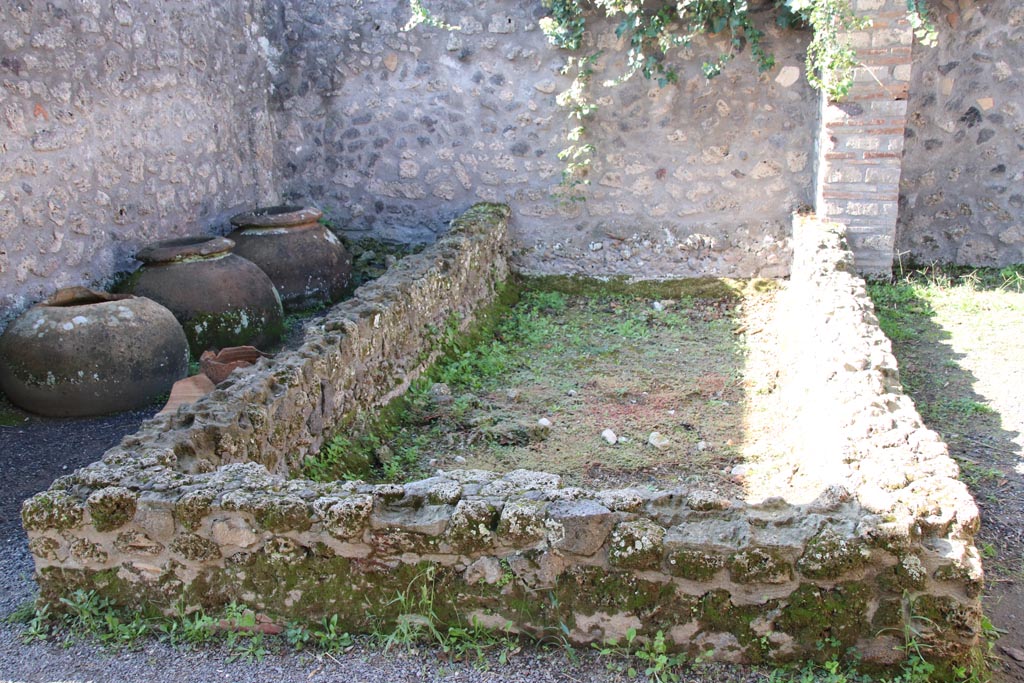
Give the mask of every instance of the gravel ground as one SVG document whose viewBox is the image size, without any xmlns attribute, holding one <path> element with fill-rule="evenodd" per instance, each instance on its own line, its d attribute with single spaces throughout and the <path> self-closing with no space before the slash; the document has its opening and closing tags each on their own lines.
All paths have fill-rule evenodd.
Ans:
<svg viewBox="0 0 1024 683">
<path fill-rule="evenodd" d="M 24 645 L 20 639 L 21 626 L 6 623 L 7 615 L 34 597 L 33 566 L 19 518 L 20 501 L 45 488 L 63 473 L 92 462 L 154 412 L 156 408 L 89 419 L 62 420 L 29 418 L 12 427 L 0 427 L 0 468 L 6 480 L 0 494 L 0 620 L 0 683 L 74 681 L 99 683 L 222 682 L 347 681 L 351 683 L 398 683 L 414 681 L 540 683 L 593 683 L 631 680 L 623 674 L 606 670 L 609 660 L 589 651 L 578 651 L 578 662 L 570 661 L 562 650 L 527 646 L 503 665 L 495 661 L 486 668 L 463 662 L 445 662 L 437 648 L 422 648 L 417 652 L 395 651 L 383 656 L 369 639 L 361 639 L 351 651 L 335 656 L 292 652 L 276 642 L 262 662 L 227 662 L 228 653 L 220 646 L 196 651 L 174 648 L 150 638 L 134 651 L 106 649 L 87 639 Z M 712 664 L 679 672 L 684 683 L 715 682 L 750 683 L 767 680 L 767 673 L 753 668 Z M 0 408 L 9 415 L 14 411 L 5 403 Z"/>
<path fill-rule="evenodd" d="M 0 426 L 0 468 L 5 480 L 0 490 L 0 539 L 21 532 L 20 517 L 20 503 L 32 495 L 47 488 L 55 478 L 95 461 L 126 434 L 136 431 L 141 422 L 154 414 L 158 408 L 143 409 L 94 418 L 50 419 L 31 416 L 16 410 L 0 396 L 0 411 L 8 422 L 19 422 L 14 426 Z"/>
<path fill-rule="evenodd" d="M 153 643 L 136 652 L 105 652 L 88 645 L 77 644 L 65 649 L 58 646 L 22 646 L 8 628 L 0 633 L 0 681 L 180 682 L 255 681 L 266 683 L 305 681 L 312 683 L 343 680 L 355 683 L 453 682 L 466 683 L 500 682 L 515 683 L 590 683 L 635 680 L 606 670 L 606 660 L 588 652 L 579 654 L 577 663 L 571 662 L 560 652 L 529 652 L 516 655 L 504 666 L 495 662 L 485 669 L 462 663 L 439 662 L 434 651 L 404 652 L 382 656 L 361 645 L 343 656 L 270 654 L 261 662 L 226 662 L 224 650 L 214 648 L 190 653 Z M 699 670 L 680 671 L 681 680 L 687 683 L 715 681 L 746 683 L 767 680 L 767 674 L 721 665 L 702 665 Z"/>
</svg>

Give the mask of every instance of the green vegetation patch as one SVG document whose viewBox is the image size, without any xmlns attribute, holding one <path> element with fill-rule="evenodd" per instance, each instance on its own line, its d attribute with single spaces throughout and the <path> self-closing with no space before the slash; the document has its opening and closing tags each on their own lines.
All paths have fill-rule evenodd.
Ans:
<svg viewBox="0 0 1024 683">
<path fill-rule="evenodd" d="M 854 582 L 837 585 L 834 589 L 818 588 L 809 584 L 802 585 L 788 597 L 788 601 L 776 623 L 779 628 L 802 643 L 823 642 L 822 656 L 841 655 L 860 638 L 871 635 L 867 619 L 868 601 L 872 591 L 866 585 Z"/>
<path fill-rule="evenodd" d="M 377 417 L 352 417 L 318 456 L 307 461 L 304 474 L 318 481 L 351 478 L 397 481 L 420 477 L 439 469 L 475 468 L 502 471 L 524 468 L 558 473 L 569 483 L 602 488 L 621 485 L 667 485 L 713 479 L 723 491 L 736 486 L 724 474 L 739 460 L 738 445 L 743 433 L 745 339 L 741 332 L 744 307 L 752 301 L 770 301 L 773 286 L 764 281 L 696 280 L 634 283 L 557 277 L 528 279 L 505 287 L 500 302 L 482 314 L 467 333 L 459 318 L 427 333 L 446 353 L 427 375 Z M 612 444 L 606 430 L 616 434 Z"/>
</svg>

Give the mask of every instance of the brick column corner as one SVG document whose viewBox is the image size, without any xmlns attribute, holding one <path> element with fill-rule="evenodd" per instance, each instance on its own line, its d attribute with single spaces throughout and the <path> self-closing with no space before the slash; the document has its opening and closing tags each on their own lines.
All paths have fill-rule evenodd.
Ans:
<svg viewBox="0 0 1024 683">
<path fill-rule="evenodd" d="M 857 271 L 866 275 L 890 275 L 893 262 L 907 102 L 912 66 L 913 33 L 907 20 L 905 0 L 850 0 L 855 12 L 872 20 L 869 28 L 848 34 L 860 63 L 854 74 L 854 82 L 849 94 L 840 102 L 832 102 L 822 94 L 817 146 L 816 212 L 820 218 L 845 224 Z"/>
</svg>

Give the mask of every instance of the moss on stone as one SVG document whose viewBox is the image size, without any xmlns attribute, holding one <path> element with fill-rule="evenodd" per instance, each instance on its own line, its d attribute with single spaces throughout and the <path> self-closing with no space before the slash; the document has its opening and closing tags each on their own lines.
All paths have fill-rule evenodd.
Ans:
<svg viewBox="0 0 1024 683">
<path fill-rule="evenodd" d="M 97 531 L 104 532 L 120 528 L 134 517 L 136 511 L 138 494 L 123 487 L 107 487 L 91 494 L 86 501 L 86 508 L 90 515 L 91 520 Z"/>
<path fill-rule="evenodd" d="M 565 606 L 569 612 L 590 615 L 600 612 L 611 614 L 629 613 L 635 615 L 650 626 L 666 628 L 675 623 L 680 614 L 689 614 L 697 602 L 696 598 L 680 594 L 672 583 L 651 581 L 637 577 L 633 572 L 609 570 L 598 567 L 578 567 L 563 574 L 554 592 L 556 601 Z M 655 615 L 653 622 L 647 619 Z"/>
<path fill-rule="evenodd" d="M 310 556 L 321 559 L 329 559 L 337 556 L 337 553 L 328 545 L 320 541 L 317 541 L 309 548 Z"/>
<path fill-rule="evenodd" d="M 202 561 L 221 557 L 220 548 L 212 541 L 195 534 L 188 533 L 177 536 L 170 544 L 170 549 L 174 552 L 191 561 Z"/>
<path fill-rule="evenodd" d="M 458 552 L 469 553 L 481 550 L 493 543 L 500 518 L 499 510 L 491 503 L 485 500 L 460 500 L 456 505 L 449 524 L 446 530 L 446 539 Z"/>
<path fill-rule="evenodd" d="M 372 495 L 375 500 L 385 503 L 396 503 L 404 497 L 405 493 L 404 485 L 394 483 L 376 484 L 372 490 Z"/>
<path fill-rule="evenodd" d="M 826 528 L 809 541 L 803 554 L 797 563 L 797 568 L 804 576 L 815 579 L 834 579 L 865 566 L 871 557 L 862 540 L 854 538 L 844 538 L 830 528 Z"/>
<path fill-rule="evenodd" d="M 60 531 L 69 529 L 79 526 L 82 522 L 84 515 L 84 509 L 82 503 L 65 491 L 51 489 L 34 496 L 23 503 L 21 514 L 24 528 L 29 531 L 54 530 Z"/>
<path fill-rule="evenodd" d="M 934 571 L 933 576 L 934 580 L 947 582 L 962 581 L 970 579 L 970 570 L 961 563 L 955 562 L 951 562 L 940 566 Z"/>
<path fill-rule="evenodd" d="M 36 580 L 39 587 L 39 601 L 48 605 L 55 614 L 67 612 L 67 607 L 60 599 L 79 589 L 94 590 L 102 597 L 107 597 L 111 583 L 117 582 L 117 569 L 97 571 L 59 567 L 43 567 L 36 574 Z M 123 597 L 138 593 L 130 584 L 125 584 Z M 124 598 L 118 596 L 117 603 Z"/>
<path fill-rule="evenodd" d="M 39 557 L 52 561 L 58 560 L 58 552 L 60 548 L 60 543 L 55 539 L 48 537 L 38 537 L 29 541 L 29 549 L 33 555 Z"/>
<path fill-rule="evenodd" d="M 725 558 L 719 555 L 704 552 L 697 550 L 681 549 L 669 555 L 668 562 L 668 568 L 671 575 L 695 581 L 708 581 L 720 570 L 725 566 Z"/>
<path fill-rule="evenodd" d="M 441 538 L 396 528 L 385 528 L 371 531 L 368 541 L 377 551 L 381 557 L 395 558 L 404 554 L 409 553 L 420 555 L 432 555 L 438 553 L 441 548 Z"/>
<path fill-rule="evenodd" d="M 290 497 L 267 497 L 256 502 L 251 508 L 251 512 L 257 525 L 274 533 L 281 533 L 293 531 L 307 531 L 312 525 L 312 513 L 310 507 L 301 499 Z"/>
<path fill-rule="evenodd" d="M 361 561 L 338 557 L 324 557 L 300 548 L 291 548 L 288 562 L 282 562 L 269 554 L 257 553 L 229 566 L 203 572 L 189 589 L 189 601 L 209 606 L 233 601 L 244 602 L 244 595 L 260 595 L 261 610 L 273 616 L 312 624 L 335 614 L 346 630 L 360 632 L 390 628 L 403 613 L 430 616 L 439 623 L 457 623 L 455 600 L 458 574 L 454 569 L 427 564 L 385 564 L 370 560 Z"/>
<path fill-rule="evenodd" d="M 545 515 L 546 503 L 524 499 L 510 501 L 504 505 L 500 515 L 496 534 L 501 538 L 503 543 L 519 547 L 541 541 L 546 536 Z"/>
<path fill-rule="evenodd" d="M 917 591 L 924 590 L 927 582 L 927 572 L 920 559 L 915 555 L 904 555 L 892 569 L 894 575 L 896 586 L 900 589 L 910 591 Z"/>
<path fill-rule="evenodd" d="M 904 619 L 903 600 L 895 598 L 887 598 L 880 601 L 872 617 L 871 624 L 872 631 L 879 632 L 885 629 L 898 629 L 903 625 Z"/>
<path fill-rule="evenodd" d="M 197 529 L 201 523 L 202 519 L 210 513 L 212 504 L 216 497 L 216 492 L 209 490 L 190 491 L 176 501 L 174 507 L 174 517 L 179 524 L 186 529 L 193 531 Z"/>
<path fill-rule="evenodd" d="M 734 554 L 728 560 L 730 575 L 735 582 L 743 584 L 755 583 L 781 584 L 792 580 L 792 568 L 790 562 L 778 552 L 770 549 L 754 547 Z"/>
<path fill-rule="evenodd" d="M 434 505 L 456 505 L 461 497 L 462 493 L 462 486 L 455 482 L 443 482 L 434 486 L 428 491 L 427 498 L 428 503 Z"/>
<path fill-rule="evenodd" d="M 928 659 L 936 668 L 932 680 L 953 680 L 958 677 L 954 673 L 955 667 L 973 663 L 980 670 L 984 668 L 983 662 L 988 653 L 980 640 L 982 634 L 981 627 L 982 614 L 976 601 L 972 603 L 963 602 L 952 596 L 921 595 L 912 600 L 909 609 L 909 620 L 916 632 L 916 637 L 922 649 L 928 653 Z"/>
<path fill-rule="evenodd" d="M 619 523 L 612 531 L 608 555 L 609 562 L 613 567 L 636 569 L 654 569 L 660 566 L 664 550 L 665 529 L 648 519 L 642 518 L 636 520 Z"/>
<path fill-rule="evenodd" d="M 364 494 L 339 498 L 329 497 L 318 499 L 314 504 L 313 508 L 317 515 L 322 521 L 324 527 L 332 536 L 344 540 L 351 539 L 361 535 L 368 526 L 370 514 L 373 508 L 373 500 L 372 496 Z"/>
<path fill-rule="evenodd" d="M 771 600 L 759 605 L 734 605 L 728 590 L 715 590 L 701 596 L 693 611 L 702 631 L 709 633 L 731 633 L 741 645 L 748 646 L 757 641 L 758 637 L 751 625 L 754 620 L 772 613 L 777 607 L 779 601 Z M 759 661 L 764 653 L 759 647 L 749 649 L 748 656 L 754 661 Z"/>
<path fill-rule="evenodd" d="M 477 203 L 451 222 L 450 234 L 466 233 L 471 235 L 495 230 L 502 227 L 508 220 L 511 215 L 511 211 L 508 205 L 492 203 Z"/>
<path fill-rule="evenodd" d="M 153 556 L 159 554 L 164 549 L 163 545 L 151 539 L 144 534 L 133 529 L 130 529 L 119 534 L 114 543 L 114 548 L 120 553 L 131 555 L 136 555 Z"/>
<path fill-rule="evenodd" d="M 96 543 L 80 537 L 76 537 L 69 541 L 69 547 L 70 555 L 78 562 L 84 564 L 101 564 L 107 561 L 109 556 L 105 549 Z"/>
<path fill-rule="evenodd" d="M 933 574 L 934 580 L 946 582 L 956 582 L 961 584 L 966 595 L 970 598 L 975 598 L 980 595 L 984 587 L 983 575 L 980 569 L 980 564 L 975 568 L 965 560 L 958 560 L 938 567 Z"/>
<path fill-rule="evenodd" d="M 821 642 L 823 646 L 820 652 L 822 657 L 844 654 L 846 649 L 854 645 L 859 638 L 872 634 L 867 618 L 868 601 L 872 591 L 861 582 L 852 582 L 839 585 L 832 589 L 819 588 L 808 584 L 801 585 L 788 598 L 780 616 L 775 621 L 776 627 L 792 636 L 796 641 L 806 646 Z"/>
<path fill-rule="evenodd" d="M 189 348 L 193 358 L 198 358 L 205 350 L 214 348 L 218 349 L 248 343 L 260 338 L 266 343 L 280 338 L 286 330 L 282 316 L 265 316 L 262 311 L 245 309 L 232 309 L 219 313 L 199 313 L 181 323 L 189 343 Z"/>
<path fill-rule="evenodd" d="M 69 607 L 60 600 L 78 589 L 93 591 L 100 597 L 109 600 L 111 605 L 121 607 L 135 614 L 152 615 L 158 611 L 157 606 L 165 606 L 164 613 L 170 613 L 172 604 L 182 595 L 183 586 L 172 571 L 166 571 L 155 580 L 141 581 L 129 579 L 122 575 L 122 568 L 98 570 L 76 569 L 61 567 L 44 567 L 37 572 L 36 579 L 40 590 L 39 601 L 49 606 L 53 614 L 65 613 Z"/>
<path fill-rule="evenodd" d="M 951 596 L 940 596 L 924 594 L 916 597 L 911 603 L 911 618 L 926 624 L 931 628 L 940 633 L 956 632 L 960 637 L 971 638 L 979 635 L 981 614 L 975 605 L 963 602 Z"/>
</svg>

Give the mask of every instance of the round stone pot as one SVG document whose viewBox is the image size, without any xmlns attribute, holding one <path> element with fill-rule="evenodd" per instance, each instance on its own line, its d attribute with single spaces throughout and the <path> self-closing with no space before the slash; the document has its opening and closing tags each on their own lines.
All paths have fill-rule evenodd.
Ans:
<svg viewBox="0 0 1024 683">
<path fill-rule="evenodd" d="M 279 290 L 285 310 L 300 310 L 328 304 L 340 298 L 351 277 L 351 256 L 331 231 L 317 221 L 323 216 L 319 209 L 293 206 L 275 206 L 261 208 L 234 216 L 230 221 L 237 229 L 228 236 L 236 242 L 235 252 L 255 263 L 267 273 Z"/>
<path fill-rule="evenodd" d="M 188 374 L 188 343 L 181 326 L 168 309 L 149 299 L 124 294 L 116 295 L 76 287 L 60 291 L 46 302 L 30 309 L 7 327 L 0 339 L 0 388 L 13 403 L 28 411 L 48 416 L 80 416 L 97 415 L 145 406 L 169 391 L 174 382 Z"/>
<path fill-rule="evenodd" d="M 283 312 L 279 295 L 269 277 L 257 266 L 250 261 L 232 253 L 234 241 L 221 237 L 193 236 L 154 243 L 141 250 L 136 256 L 144 265 L 128 282 L 127 289 L 137 295 L 148 297 L 167 307 L 181 323 L 185 331 L 193 357 L 198 358 L 204 350 L 249 344 L 264 346 L 277 341 L 283 332 Z"/>
</svg>

